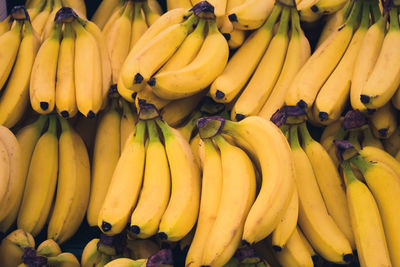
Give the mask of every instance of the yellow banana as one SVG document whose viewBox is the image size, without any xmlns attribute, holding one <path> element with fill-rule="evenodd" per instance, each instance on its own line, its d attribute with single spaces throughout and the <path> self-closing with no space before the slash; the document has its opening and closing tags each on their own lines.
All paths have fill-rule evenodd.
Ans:
<svg viewBox="0 0 400 267">
<path fill-rule="evenodd" d="M 318 257 L 316 253 L 309 242 L 306 238 L 303 233 L 299 227 L 297 227 L 297 229 L 301 239 L 309 252 L 314 262 L 315 260 L 315 258 Z"/>
<path fill-rule="evenodd" d="M 29 97 L 29 85 L 32 68 L 35 58 L 40 46 L 40 42 L 39 37 L 35 34 L 29 21 L 27 20 L 24 25 L 24 36 L 21 42 L 16 61 L 2 96 L 0 98 L 0 124 L 10 128 L 19 122 L 23 115 L 28 105 Z"/>
<path fill-rule="evenodd" d="M 6 194 L 7 190 L 10 180 L 10 161 L 7 149 L 6 148 L 4 143 L 0 140 L 0 181 L 1 185 L 0 190 L 0 202 L 3 206 L 7 204 L 2 202 Z"/>
<path fill-rule="evenodd" d="M 229 20 L 231 20 L 235 28 L 245 30 L 257 29 L 261 26 L 271 13 L 275 3 L 274 1 L 266 0 L 248 0 L 239 5 L 232 8 L 228 13 Z"/>
<path fill-rule="evenodd" d="M 222 183 L 219 205 L 214 224 L 211 229 L 204 250 L 201 265 L 218 266 L 223 266 L 233 255 L 234 251 L 225 251 L 227 246 L 234 241 L 237 248 L 241 240 L 234 238 L 237 233 L 243 233 L 244 222 L 250 209 L 251 205 L 255 198 L 255 173 L 250 159 L 243 150 L 228 143 L 221 135 L 213 137 L 221 153 L 222 177 L 230 182 Z"/>
<path fill-rule="evenodd" d="M 359 152 L 360 155 L 368 161 L 373 162 L 378 162 L 383 164 L 389 167 L 399 176 L 400 176 L 400 163 L 391 155 L 382 149 L 376 147 L 368 146 L 367 146 L 362 148 Z"/>
<path fill-rule="evenodd" d="M 32 20 L 32 24 L 33 28 L 38 35 L 41 36 L 46 24 L 52 9 L 54 0 L 47 0 L 43 10 Z"/>
<path fill-rule="evenodd" d="M 146 23 L 146 18 L 142 15 L 143 5 L 144 7 L 145 3 L 139 3 L 139 2 L 135 4 L 134 9 L 134 15 L 131 28 L 131 33 L 130 48 L 131 50 L 136 43 L 141 37 L 148 28 L 147 21 Z"/>
<path fill-rule="evenodd" d="M 170 179 L 170 171 L 166 154 L 165 149 L 159 137 L 157 127 L 154 120 L 148 120 L 147 125 L 149 138 L 149 142 L 146 151 L 146 155 L 144 177 L 143 185 L 138 202 L 131 216 L 130 229 L 138 238 L 147 238 L 157 233 L 161 218 L 167 207 L 169 201 L 171 184 Z"/>
<path fill-rule="evenodd" d="M 162 12 L 157 12 L 157 10 L 153 10 L 150 5 L 149 2 L 152 2 L 148 0 L 147 2 L 143 3 L 143 10 L 145 15 L 144 16 L 148 27 L 149 27 L 154 24 L 159 17 Z M 158 6 L 158 2 L 156 1 L 155 2 Z"/>
<path fill-rule="evenodd" d="M 195 233 L 186 257 L 186 266 L 200 266 L 203 258 L 203 253 L 206 248 L 216 217 L 218 213 L 222 190 L 223 178 L 221 157 L 220 153 L 213 143 L 214 142 L 210 139 L 203 140 L 205 147 L 205 157 L 202 170 L 202 182 L 201 199 L 198 219 Z"/>
<path fill-rule="evenodd" d="M 58 142 L 56 133 L 57 129 L 57 122 L 56 117 L 52 116 L 50 119 L 50 123 L 47 132 L 42 135 L 35 146 L 32 156 L 27 177 L 22 201 L 18 216 L 17 224 L 18 228 L 23 229 L 29 232 L 35 237 L 42 229 L 47 220 L 55 191 L 57 182 L 58 160 Z"/>
<path fill-rule="evenodd" d="M 322 196 L 318 186 L 311 162 L 304 151 L 299 144 L 298 135 L 298 128 L 295 124 L 290 130 L 290 142 L 296 169 L 296 180 L 299 196 L 299 224 L 305 235 L 319 255 L 332 262 L 343 263 L 352 261 L 353 257 L 352 250 L 349 242 L 346 237 L 336 224 L 331 216 L 329 215 Z"/>
<path fill-rule="evenodd" d="M 15 62 L 19 48 L 22 37 L 21 31 L 24 23 L 23 21 L 18 20 L 14 26 L 7 32 L 0 36 L 0 46 L 4 52 L 0 60 L 0 91 L 2 90 L 4 85 L 7 80 Z"/>
<path fill-rule="evenodd" d="M 2 266 L 7 267 L 13 267 L 17 266 L 22 263 L 22 257 L 24 253 L 25 249 L 35 249 L 35 241 L 33 237 L 30 233 L 20 229 L 17 229 L 4 238 L 1 243 L 0 248 L 0 259 Z"/>
<path fill-rule="evenodd" d="M 99 239 L 95 238 L 93 239 L 87 243 L 83 250 L 81 258 L 81 266 L 84 267 L 103 267 L 107 263 L 111 261 L 111 256 L 109 256 L 98 251 L 98 245 Z"/>
<path fill-rule="evenodd" d="M 56 256 L 62 253 L 61 249 L 57 243 L 52 239 L 48 239 L 44 241 L 37 247 L 37 255 L 49 257 Z"/>
<path fill-rule="evenodd" d="M 74 42 L 75 37 L 70 23 L 66 23 L 64 27 L 64 31 L 63 38 L 60 45 L 59 52 L 59 56 L 57 68 L 57 78 L 56 86 L 55 99 L 57 111 L 62 117 L 67 118 L 76 116 L 77 110 L 75 92 L 74 67 Z"/>
<path fill-rule="evenodd" d="M 210 91 L 211 97 L 217 102 L 227 103 L 232 101 L 240 92 L 243 87 L 244 87 L 258 65 L 269 44 L 273 34 L 273 28 L 282 10 L 282 5 L 276 5 L 267 21 L 257 30 L 250 35 L 246 40 L 243 45 L 239 48 L 228 62 L 224 70 L 215 80 L 211 86 Z"/>
<path fill-rule="evenodd" d="M 400 55 L 397 50 L 393 50 L 393 47 L 398 47 L 400 44 L 400 28 L 397 8 L 392 8 L 389 12 L 390 22 L 390 26 L 388 31 L 384 38 L 381 49 L 371 73 L 361 91 L 360 100 L 367 108 L 374 109 L 384 106 L 391 98 L 395 93 L 400 83 Z"/>
<path fill-rule="evenodd" d="M 397 111 L 395 110 L 390 102 L 386 103 L 383 107 L 379 108 L 372 114 L 370 118 L 370 122 L 373 133 L 376 138 L 380 138 L 385 139 L 389 137 L 393 134 L 397 127 Z"/>
<path fill-rule="evenodd" d="M 208 32 L 203 44 L 201 47 L 199 52 L 192 62 L 180 69 L 160 72 L 150 79 L 147 83 L 152 87 L 155 94 L 166 99 L 177 99 L 191 96 L 199 92 L 211 84 L 215 79 L 223 70 L 228 60 L 229 54 L 229 48 L 225 38 L 223 36 L 219 31 L 214 20 L 208 20 Z"/>
<path fill-rule="evenodd" d="M 284 64 L 283 65 L 281 73 L 270 95 L 261 109 L 258 115 L 268 120 L 269 120 L 276 111 L 284 105 L 284 100 L 288 89 L 292 81 L 299 70 L 310 56 L 311 52 L 310 44 L 307 38 L 301 28 L 298 14 L 296 10 L 292 8 L 291 17 L 291 35 Z"/>
<path fill-rule="evenodd" d="M 61 31 L 62 29 L 62 23 L 55 23 L 50 37 L 44 41 L 39 50 L 36 57 L 32 68 L 32 72 L 30 80 L 30 101 L 33 109 L 40 114 L 47 114 L 53 111 L 55 105 L 57 64 L 59 52 Z"/>
<path fill-rule="evenodd" d="M 349 163 L 345 161 L 343 165 L 345 179 L 347 180 L 346 187 L 346 192 L 350 214 L 351 221 L 356 243 L 359 261 L 361 266 L 392 266 L 390 260 L 381 218 L 376 201 L 366 185 L 357 179 L 354 174 Z"/>
<path fill-rule="evenodd" d="M 47 263 L 49 267 L 80 267 L 79 261 L 77 259 L 74 255 L 74 254 L 68 252 L 64 252 L 56 256 L 50 257 L 47 258 Z"/>
<path fill-rule="evenodd" d="M 312 6 L 312 11 L 325 14 L 331 14 L 336 12 L 342 9 L 348 2 L 347 0 L 319 0 L 316 4 Z"/>
<path fill-rule="evenodd" d="M 368 146 L 372 146 L 378 148 L 382 150 L 384 150 L 384 148 L 382 142 L 372 134 L 370 127 L 364 127 L 366 128 L 362 130 L 363 134 L 362 147 L 363 149 Z"/>
<path fill-rule="evenodd" d="M 134 132 L 136 123 L 137 121 L 137 117 L 136 119 L 137 114 L 133 112 L 130 106 L 126 101 L 122 100 L 121 99 L 122 103 L 123 111 L 122 113 L 120 127 L 120 151 L 122 152 L 125 145 L 126 141 L 131 133 Z"/>
<path fill-rule="evenodd" d="M 200 171 L 195 161 L 190 147 L 187 141 L 181 136 L 179 132 L 166 124 L 159 119 L 155 120 L 162 131 L 164 137 L 165 147 L 170 169 L 171 177 L 171 194 L 169 203 L 161 219 L 158 231 L 159 237 L 163 240 L 177 241 L 183 238 L 193 227 L 197 219 L 200 200 Z"/>
<path fill-rule="evenodd" d="M 108 235 L 114 235 L 122 232 L 129 220 L 132 210 L 136 203 L 142 183 L 142 178 L 144 169 L 145 153 L 145 142 L 146 126 L 144 121 L 139 121 L 134 132 L 129 136 L 116 166 L 103 204 L 98 219 L 98 225 L 102 231 Z"/>
<path fill-rule="evenodd" d="M 300 102 L 306 107 L 311 108 L 320 89 L 340 60 L 344 53 L 353 35 L 354 28 L 358 23 L 359 14 L 361 9 L 361 3 L 357 2 L 354 6 L 348 19 L 345 24 L 337 29 L 311 56 L 300 70 L 294 79 L 287 93 L 285 101 L 287 105 L 295 105 Z"/>
<path fill-rule="evenodd" d="M 56 13 L 58 12 L 61 7 L 62 9 L 62 4 L 61 0 L 53 0 L 53 4 L 52 9 L 47 18 L 47 20 L 44 26 L 40 36 L 42 41 L 45 40 L 50 37 L 51 31 L 54 26 Z"/>
<path fill-rule="evenodd" d="M 250 115 L 257 115 L 270 94 L 281 72 L 286 55 L 289 41 L 288 34 L 288 25 L 290 18 L 290 8 L 284 6 L 280 19 L 279 27 L 276 34 L 272 39 L 266 51 L 253 75 L 232 109 L 231 118 L 233 120 L 239 121 Z"/>
<path fill-rule="evenodd" d="M 31 5 L 26 3 L 25 6 L 29 15 L 31 21 L 31 23 L 42 10 L 46 4 L 47 0 L 39 0 L 35 1 L 38 2 Z"/>
<path fill-rule="evenodd" d="M 122 1 L 120 0 L 103 0 L 98 7 L 93 15 L 91 19 L 101 30 L 104 26 L 108 20 L 111 16 L 113 12 Z"/>
<path fill-rule="evenodd" d="M 395 156 L 396 154 L 400 149 L 400 127 L 397 127 L 393 134 L 388 138 L 387 139 L 383 139 L 382 141 L 385 149 L 390 155 Z"/>
<path fill-rule="evenodd" d="M 107 38 L 108 34 L 109 34 L 110 30 L 114 24 L 117 19 L 121 16 L 125 9 L 127 5 L 127 2 L 122 0 L 121 0 L 118 5 L 114 10 L 111 16 L 107 21 L 107 23 L 103 26 L 105 27 L 100 28 L 104 37 Z"/>
<path fill-rule="evenodd" d="M 233 50 L 237 49 L 242 46 L 246 38 L 246 31 L 237 29 L 234 29 L 233 31 L 229 33 L 229 37 L 228 44 L 230 49 Z"/>
<path fill-rule="evenodd" d="M 154 94 L 152 89 L 149 85 L 145 85 L 144 89 L 136 93 L 135 102 L 136 110 L 140 110 L 140 105 L 143 103 L 152 104 L 158 109 L 156 110 L 160 110 L 169 104 L 172 101 L 161 98 Z"/>
<path fill-rule="evenodd" d="M 87 213 L 87 220 L 90 226 L 96 226 L 98 219 L 100 210 L 108 190 L 111 179 L 119 158 L 121 149 L 121 136 L 120 132 L 121 122 L 121 116 L 117 110 L 115 101 L 114 100 L 109 110 L 105 112 L 99 121 L 97 128 L 94 147 L 92 166 L 92 176 L 91 183 L 90 198 Z"/>
<path fill-rule="evenodd" d="M 8 16 L 0 22 L 0 36 L 5 33 L 9 31 L 11 27 L 11 15 Z"/>
<path fill-rule="evenodd" d="M 172 10 L 178 8 L 183 8 L 187 9 L 192 8 L 192 5 L 191 0 L 167 0 L 166 3 L 168 12 L 170 10 Z"/>
</svg>

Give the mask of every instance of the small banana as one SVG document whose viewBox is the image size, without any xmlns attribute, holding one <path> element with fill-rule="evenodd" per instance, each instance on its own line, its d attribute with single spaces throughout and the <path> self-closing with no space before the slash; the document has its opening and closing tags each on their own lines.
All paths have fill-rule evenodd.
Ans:
<svg viewBox="0 0 400 267">
<path fill-rule="evenodd" d="M 65 252 L 56 256 L 50 257 L 47 258 L 47 265 L 50 267 L 80 267 L 79 261 L 77 259 L 72 253 Z"/>
<path fill-rule="evenodd" d="M 228 13 L 229 20 L 233 23 L 234 27 L 238 29 L 247 30 L 255 29 L 259 28 L 270 14 L 274 6 L 275 1 L 267 0 L 246 0 L 242 4 L 232 8 Z"/>
<path fill-rule="evenodd" d="M 50 257 L 56 256 L 62 253 L 61 249 L 57 243 L 52 239 L 48 239 L 44 241 L 37 247 L 36 252 L 37 250 L 37 255 L 43 256 Z"/>
<path fill-rule="evenodd" d="M 393 134 L 397 127 L 397 111 L 395 110 L 390 102 L 389 102 L 382 107 L 378 109 L 372 114 L 370 118 L 370 122 L 373 134 L 377 138 L 385 139 L 390 137 Z"/>
</svg>

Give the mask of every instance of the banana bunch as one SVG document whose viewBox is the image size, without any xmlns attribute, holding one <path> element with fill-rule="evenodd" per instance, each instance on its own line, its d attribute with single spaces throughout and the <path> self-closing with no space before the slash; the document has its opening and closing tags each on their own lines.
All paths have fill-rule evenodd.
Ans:
<svg viewBox="0 0 400 267">
<path fill-rule="evenodd" d="M 0 124 L 10 128 L 19 122 L 25 112 L 28 105 L 29 93 L 29 82 L 32 68 L 35 57 L 40 45 L 40 39 L 33 28 L 26 9 L 22 6 L 16 6 L 11 11 L 10 16 L 1 22 L 5 27 L 3 32 L 0 36 L 0 46 L 2 46 L 4 52 L 0 59 L 0 90 L 2 93 L 0 96 Z"/>
<path fill-rule="evenodd" d="M 157 234 L 161 240 L 178 241 L 190 232 L 197 220 L 200 197 L 200 170 L 194 159 L 193 154 L 188 143 L 181 134 L 159 118 L 159 113 L 152 104 L 142 104 L 139 113 L 139 119 L 133 132 L 129 134 L 115 167 L 103 202 L 98 214 L 97 224 L 104 233 L 111 236 L 121 233 L 130 221 L 130 231 L 135 237 L 146 238 Z M 158 131 L 162 133 L 161 138 Z"/>
<path fill-rule="evenodd" d="M 218 28 L 212 6 L 207 1 L 199 3 L 190 10 L 179 8 L 168 11 L 152 24 L 132 48 L 121 68 L 118 80 L 118 92 L 128 101 L 132 102 L 138 93 L 146 88 L 146 82 L 151 88 L 152 92 L 160 98 L 168 100 L 180 99 L 198 94 L 205 90 L 222 71 L 226 64 L 229 54 L 229 48 L 226 40 Z"/>
<path fill-rule="evenodd" d="M 107 103 L 107 97 L 111 79 L 111 69 L 104 37 L 99 29 L 95 24 L 80 17 L 70 8 L 63 7 L 57 12 L 48 37 L 42 43 L 33 64 L 29 92 L 31 107 L 40 114 L 50 114 L 56 108 L 58 113 L 65 118 L 73 117 L 78 111 L 89 118 L 93 118 Z"/>
<path fill-rule="evenodd" d="M 231 119 L 237 121 L 241 120 L 248 116 L 258 115 L 269 119 L 273 113 L 283 105 L 285 95 L 291 82 L 298 71 L 310 55 L 310 46 L 300 26 L 299 18 L 296 10 L 276 3 L 271 14 L 263 25 L 249 36 L 244 43 L 233 55 L 222 73 L 216 79 L 211 86 L 210 91 L 210 95 L 215 101 L 223 103 L 232 103 Z M 278 24 L 276 32 L 274 34 L 274 27 Z M 288 33 L 290 27 L 291 34 Z"/>
<path fill-rule="evenodd" d="M 35 240 L 31 234 L 20 229 L 16 229 L 4 238 L 0 246 L 0 257 L 3 267 L 16 267 L 14 266 L 22 267 L 30 266 L 33 264 L 43 264 L 47 266 L 72 266 L 70 267 L 80 266 L 75 256 L 70 253 L 63 253 L 60 247 L 54 240 L 50 239 L 43 241 L 35 250 Z"/>
<path fill-rule="evenodd" d="M 35 122 L 21 129 L 17 134 L 17 138 L 21 147 L 21 165 L 20 170 L 24 182 L 18 185 L 18 191 L 15 195 L 16 200 L 10 215 L 4 219 L 4 227 L 9 228 L 17 216 L 17 227 L 30 233 L 34 236 L 38 235 L 48 222 L 47 236 L 60 244 L 72 237 L 78 229 L 85 215 L 89 198 L 90 182 L 90 168 L 87 150 L 83 140 L 65 119 L 60 118 L 61 130 L 60 136 L 57 135 L 57 117 L 53 115 L 49 118 L 43 115 Z M 42 131 L 48 119 L 50 124 L 42 135 Z"/>
</svg>

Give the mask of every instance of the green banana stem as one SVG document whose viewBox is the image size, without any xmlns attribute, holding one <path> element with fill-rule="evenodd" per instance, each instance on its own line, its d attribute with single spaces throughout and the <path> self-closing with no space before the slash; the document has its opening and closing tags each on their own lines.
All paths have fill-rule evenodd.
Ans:
<svg viewBox="0 0 400 267">
<path fill-rule="evenodd" d="M 298 133 L 298 126 L 296 125 L 292 125 L 290 129 L 290 135 L 289 139 L 290 143 L 290 147 L 293 149 L 297 149 L 301 147 L 299 142 Z"/>
<path fill-rule="evenodd" d="M 352 0 L 348 1 L 347 0 L 346 6 L 342 8 L 345 8 L 345 11 L 343 13 L 343 18 L 347 19 L 350 14 L 352 9 L 354 5 L 354 1 Z"/>
<path fill-rule="evenodd" d="M 361 28 L 367 29 L 369 27 L 370 19 L 369 17 L 371 4 L 367 2 L 366 2 L 363 4 L 362 13 L 360 27 Z"/>
<path fill-rule="evenodd" d="M 392 7 L 389 12 L 390 22 L 390 26 L 389 31 L 399 30 L 399 24 L 398 11 L 397 7 Z"/>
<path fill-rule="evenodd" d="M 291 28 L 292 34 L 291 38 L 298 38 L 299 35 L 300 37 L 300 32 L 301 28 L 300 27 L 300 20 L 298 12 L 295 8 L 292 8 L 291 11 Z"/>
<path fill-rule="evenodd" d="M 170 140 L 168 139 L 174 138 L 174 134 L 173 133 L 167 124 L 164 122 L 159 118 L 155 119 L 155 120 L 157 124 L 161 130 L 165 141 Z"/>
<path fill-rule="evenodd" d="M 354 5 L 346 22 L 345 21 L 345 25 L 350 27 L 354 27 L 358 24 L 363 1 L 356 1 Z"/>
<path fill-rule="evenodd" d="M 267 20 L 261 28 L 264 28 L 270 30 L 273 28 L 276 22 L 282 11 L 282 5 L 278 4 L 276 4 L 273 9 L 270 15 Z"/>
<path fill-rule="evenodd" d="M 286 35 L 288 30 L 288 24 L 290 17 L 290 8 L 288 7 L 284 7 L 281 15 L 280 22 L 277 33 L 277 35 Z"/>
<path fill-rule="evenodd" d="M 337 133 L 335 134 L 334 139 L 335 140 L 343 140 L 347 132 L 343 127 L 340 127 Z"/>
<path fill-rule="evenodd" d="M 56 117 L 57 116 L 53 115 L 51 117 L 50 115 L 50 120 L 49 124 L 48 131 L 49 132 L 55 135 L 57 132 L 57 122 Z"/>
<path fill-rule="evenodd" d="M 149 139 L 149 143 L 155 142 L 159 142 L 160 141 L 158 131 L 156 124 L 154 120 L 150 120 L 146 121 L 146 122 L 148 130 Z"/>
<path fill-rule="evenodd" d="M 135 131 L 135 139 L 134 137 L 135 142 L 143 143 L 143 145 L 145 140 L 146 126 L 146 122 L 141 120 L 139 120 L 136 126 Z"/>
<path fill-rule="evenodd" d="M 52 32 L 50 38 L 56 40 L 60 40 L 61 36 L 62 28 L 63 24 L 61 23 L 54 23 L 53 25 Z"/>
<path fill-rule="evenodd" d="M 375 23 L 382 17 L 382 15 L 381 11 L 379 7 L 378 1 L 373 1 L 370 6 L 372 15 L 373 18 Z"/>
<path fill-rule="evenodd" d="M 48 119 L 48 115 L 41 115 L 34 123 L 35 127 L 41 131 L 43 130 L 44 126 Z"/>
<path fill-rule="evenodd" d="M 197 127 L 199 131 L 200 138 L 204 139 L 211 138 L 220 133 L 222 133 L 221 132 L 223 128 L 224 132 L 229 132 L 231 127 L 231 130 L 236 131 L 233 129 L 235 129 L 234 125 L 235 124 L 231 125 L 232 121 L 226 120 L 221 117 L 211 117 L 209 118 L 202 118 L 197 121 Z M 228 124 L 228 125 L 227 129 L 225 126 Z"/>
<path fill-rule="evenodd" d="M 301 123 L 299 129 L 300 127 L 300 132 L 303 145 L 307 145 L 312 142 L 314 141 L 309 132 L 307 128 L 307 126 L 305 122 L 303 123 Z"/>
<path fill-rule="evenodd" d="M 192 134 L 196 127 L 197 120 L 202 117 L 203 114 L 201 112 L 197 111 L 190 115 L 189 121 L 183 126 L 184 131 L 188 130 L 187 131 L 192 135 Z"/>
<path fill-rule="evenodd" d="M 70 126 L 68 122 L 65 118 L 59 117 L 59 119 L 61 126 L 62 132 L 64 132 L 69 131 L 71 127 Z"/>
<path fill-rule="evenodd" d="M 353 182 L 357 181 L 357 179 L 350 165 L 349 161 L 344 161 L 342 164 L 343 170 L 345 175 L 344 175 L 348 183 L 349 184 Z"/>
<path fill-rule="evenodd" d="M 358 155 L 350 159 L 351 163 L 352 163 L 360 170 L 363 175 L 372 167 L 372 163 L 366 161 L 361 155 Z"/>
</svg>

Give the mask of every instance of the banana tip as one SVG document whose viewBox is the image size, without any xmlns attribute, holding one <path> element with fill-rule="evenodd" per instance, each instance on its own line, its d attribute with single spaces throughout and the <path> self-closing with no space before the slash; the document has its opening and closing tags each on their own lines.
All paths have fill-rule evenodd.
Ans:
<svg viewBox="0 0 400 267">
<path fill-rule="evenodd" d="M 245 117 L 245 115 L 241 114 L 236 114 L 235 117 L 236 121 L 240 121 L 244 119 Z"/>
<path fill-rule="evenodd" d="M 247 246 L 251 245 L 250 244 L 247 240 L 243 240 L 241 241 L 242 245 Z"/>
<path fill-rule="evenodd" d="M 343 260 L 347 263 L 352 262 L 354 258 L 353 254 L 346 254 L 344 255 L 343 256 Z"/>
<path fill-rule="evenodd" d="M 92 119 L 95 117 L 95 113 L 93 111 L 89 111 L 87 114 L 87 118 Z"/>
<path fill-rule="evenodd" d="M 328 113 L 324 112 L 319 112 L 319 116 L 318 114 L 320 120 L 323 121 L 327 121 L 329 117 Z"/>
<path fill-rule="evenodd" d="M 154 87 L 156 83 L 156 79 L 155 78 L 151 78 L 147 83 L 148 83 L 148 85 L 153 87 L 153 85 Z"/>
<path fill-rule="evenodd" d="M 368 104 L 370 101 L 370 97 L 366 95 L 362 95 L 361 94 L 360 99 L 363 104 Z"/>
<path fill-rule="evenodd" d="M 40 108 L 45 111 L 46 110 L 50 107 L 49 106 L 48 102 L 40 102 Z"/>
<path fill-rule="evenodd" d="M 132 225 L 130 228 L 130 231 L 135 234 L 139 234 L 140 232 L 140 227 L 136 225 Z"/>
<path fill-rule="evenodd" d="M 380 137 L 385 138 L 386 138 L 388 134 L 388 129 L 386 128 L 382 128 L 384 129 L 379 129 L 378 132 Z"/>
<path fill-rule="evenodd" d="M 107 232 L 111 230 L 112 226 L 111 224 L 104 221 L 103 221 L 101 225 L 101 229 L 105 232 Z"/>
<path fill-rule="evenodd" d="M 217 90 L 215 94 L 216 98 L 218 99 L 222 99 L 226 96 L 225 95 L 222 91 L 218 90 Z"/>
<path fill-rule="evenodd" d="M 139 84 L 143 82 L 144 78 L 140 73 L 137 73 L 134 77 L 134 82 L 135 84 Z"/>
<path fill-rule="evenodd" d="M 63 118 L 68 118 L 69 116 L 69 115 L 68 111 L 64 111 L 60 112 L 60 113 Z"/>
<path fill-rule="evenodd" d="M 168 239 L 168 235 L 164 232 L 159 232 L 158 235 L 161 240 L 167 240 Z"/>
<path fill-rule="evenodd" d="M 271 247 L 275 250 L 273 251 L 279 252 L 283 249 L 282 248 L 281 246 L 274 245 Z"/>
<path fill-rule="evenodd" d="M 237 22 L 238 21 L 237 18 L 236 14 L 232 13 L 234 14 L 230 14 L 228 17 L 228 19 L 232 22 Z"/>
</svg>

